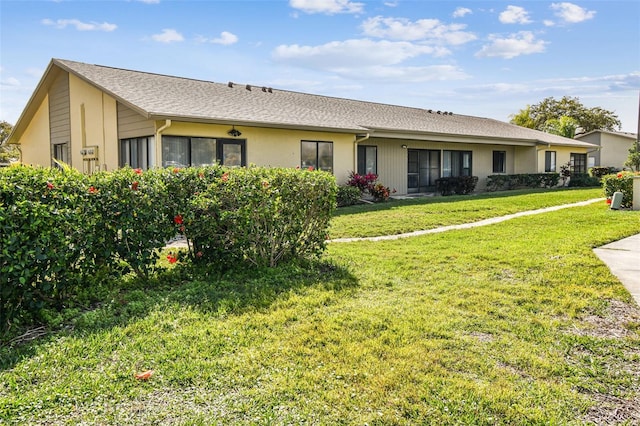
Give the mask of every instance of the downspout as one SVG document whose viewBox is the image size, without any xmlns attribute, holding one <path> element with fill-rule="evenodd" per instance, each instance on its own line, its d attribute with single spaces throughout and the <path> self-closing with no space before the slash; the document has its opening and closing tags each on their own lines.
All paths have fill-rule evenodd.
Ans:
<svg viewBox="0 0 640 426">
<path fill-rule="evenodd" d="M 354 141 L 354 165 L 353 172 L 355 173 L 357 172 L 358 158 L 357 151 L 358 153 L 358 144 L 367 140 L 370 138 L 370 133 L 366 133 L 364 137 L 358 139 L 357 137 L 358 135 L 354 136 L 357 138 Z"/>
<path fill-rule="evenodd" d="M 155 149 L 156 157 L 154 162 L 156 163 L 155 166 L 161 167 L 162 163 L 162 151 L 161 140 L 162 132 L 168 128 L 172 125 L 172 121 L 170 119 L 166 119 L 165 124 L 160 127 L 156 129 L 155 140 Z"/>
</svg>

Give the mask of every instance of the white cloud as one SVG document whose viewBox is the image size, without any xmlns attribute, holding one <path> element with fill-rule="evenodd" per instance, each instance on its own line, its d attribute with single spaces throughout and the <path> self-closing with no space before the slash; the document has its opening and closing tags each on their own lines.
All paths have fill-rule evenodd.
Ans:
<svg viewBox="0 0 640 426">
<path fill-rule="evenodd" d="M 405 60 L 426 54 L 439 56 L 447 51 L 441 49 L 407 42 L 375 41 L 367 39 L 353 39 L 344 41 L 336 41 L 317 46 L 281 45 L 276 48 L 273 53 L 274 59 L 284 62 L 290 62 L 294 64 L 311 68 L 333 71 L 348 68 L 357 68 L 398 64 Z"/>
<path fill-rule="evenodd" d="M 333 72 L 352 78 L 374 80 L 381 80 L 387 83 L 391 81 L 406 83 L 411 83 L 431 81 L 460 80 L 468 79 L 469 75 L 459 68 L 451 65 L 435 65 L 431 66 L 411 67 L 378 66 L 344 69 L 337 69 Z"/>
<path fill-rule="evenodd" d="M 200 43 L 209 43 L 225 45 L 230 45 L 235 44 L 238 40 L 237 36 L 227 31 L 223 31 L 219 37 L 209 39 L 209 38 L 202 36 L 197 36 L 195 40 Z"/>
<path fill-rule="evenodd" d="M 220 34 L 220 37 L 211 40 L 211 42 L 215 44 L 228 45 L 234 44 L 238 41 L 238 37 L 230 32 L 224 31 Z"/>
<path fill-rule="evenodd" d="M 155 34 L 151 36 L 153 40 L 164 43 L 179 42 L 184 40 L 184 37 L 180 33 L 173 29 L 163 29 L 161 34 Z"/>
<path fill-rule="evenodd" d="M 79 31 L 104 31 L 109 32 L 114 31 L 117 27 L 117 25 L 105 22 L 101 23 L 93 22 L 83 22 L 79 20 L 75 19 L 59 19 L 55 21 L 48 19 L 44 19 L 40 22 L 45 25 L 54 27 L 58 29 L 63 29 L 69 26 L 73 26 Z"/>
<path fill-rule="evenodd" d="M 463 24 L 444 24 L 436 19 L 423 19 L 415 21 L 411 21 L 403 18 L 386 18 L 379 16 L 365 20 L 362 25 L 364 35 L 381 38 L 387 38 L 396 40 L 415 41 L 421 40 L 437 42 L 452 45 L 460 45 L 476 39 L 476 36 L 472 33 L 463 31 L 467 26 Z"/>
<path fill-rule="evenodd" d="M 6 87 L 4 86 L 16 87 L 20 86 L 20 81 L 17 79 L 13 77 L 9 77 L 5 79 L 0 79 L 0 86 Z"/>
<path fill-rule="evenodd" d="M 388 7 L 397 7 L 399 3 L 398 0 L 396 0 L 392 2 L 384 2 L 384 5 Z"/>
<path fill-rule="evenodd" d="M 468 8 L 460 7 L 459 7 L 453 12 L 452 16 L 455 18 L 459 18 L 463 17 L 468 14 L 472 14 L 472 10 Z"/>
<path fill-rule="evenodd" d="M 595 16 L 596 12 L 594 11 L 589 11 L 581 7 L 571 3 L 567 2 L 563 2 L 559 3 L 552 3 L 550 8 L 555 11 L 555 15 L 561 19 L 565 23 L 579 23 L 591 19 Z"/>
<path fill-rule="evenodd" d="M 506 24 L 526 24 L 532 22 L 529 18 L 529 12 L 522 7 L 517 6 L 509 5 L 506 10 L 500 13 L 499 18 L 499 22 Z"/>
<path fill-rule="evenodd" d="M 555 26 L 555 22 L 551 20 L 544 20 L 543 23 L 545 26 L 550 27 Z"/>
<path fill-rule="evenodd" d="M 160 0 L 137 0 L 140 2 L 148 4 L 156 4 L 160 3 Z"/>
<path fill-rule="evenodd" d="M 309 14 L 320 13 L 331 15 L 339 13 L 352 13 L 354 14 L 363 12 L 364 8 L 364 3 L 354 2 L 347 0 L 290 0 L 289 4 L 292 8 L 297 9 Z"/>
<path fill-rule="evenodd" d="M 476 57 L 501 57 L 506 59 L 510 59 L 518 56 L 544 52 L 547 42 L 540 40 L 536 40 L 534 34 L 528 31 L 521 31 L 506 38 L 502 38 L 497 35 L 489 35 L 490 44 L 484 45 L 480 51 L 476 53 Z"/>
</svg>

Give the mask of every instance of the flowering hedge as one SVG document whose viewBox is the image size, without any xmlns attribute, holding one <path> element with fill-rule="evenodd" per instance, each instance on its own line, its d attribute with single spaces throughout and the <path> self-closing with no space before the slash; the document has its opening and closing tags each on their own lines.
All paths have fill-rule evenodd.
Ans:
<svg viewBox="0 0 640 426">
<path fill-rule="evenodd" d="M 621 207 L 628 208 L 632 208 L 633 198 L 633 176 L 640 176 L 640 172 L 635 172 L 624 171 L 609 175 L 602 176 L 602 184 L 605 195 L 609 201 L 615 192 L 621 192 L 623 196 Z"/>
<path fill-rule="evenodd" d="M 244 168 L 230 169 L 217 166 L 204 168 L 139 170 L 129 168 L 87 176 L 72 169 L 31 168 L 19 166 L 0 169 L 0 330 L 14 321 L 32 321 L 43 307 L 62 308 L 68 297 L 79 290 L 96 284 L 105 276 L 117 277 L 132 270 L 144 278 L 154 269 L 161 249 L 168 240 L 181 233 L 189 240 L 188 260 L 211 263 L 218 267 L 227 267 L 232 261 L 274 266 L 280 261 L 318 255 L 323 249 L 330 218 L 335 205 L 336 187 L 334 177 L 328 173 L 281 169 Z M 170 262 L 178 261 L 178 254 L 172 254 Z"/>
<path fill-rule="evenodd" d="M 360 189 L 361 194 L 368 193 L 370 194 L 375 202 L 379 202 L 388 200 L 391 194 L 396 192 L 395 188 L 392 190 L 378 181 L 378 175 L 373 173 L 369 173 L 365 175 L 361 175 L 352 171 L 346 184 L 347 186 L 351 186 Z"/>
</svg>

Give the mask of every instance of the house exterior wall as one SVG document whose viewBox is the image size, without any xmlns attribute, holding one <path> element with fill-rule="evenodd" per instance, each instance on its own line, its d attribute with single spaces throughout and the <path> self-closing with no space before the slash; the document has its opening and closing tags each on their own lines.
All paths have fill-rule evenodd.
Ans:
<svg viewBox="0 0 640 426">
<path fill-rule="evenodd" d="M 353 134 L 278 129 L 241 126 L 234 127 L 242 133 L 237 139 L 246 141 L 247 164 L 255 164 L 260 166 L 281 167 L 295 167 L 300 165 L 301 159 L 301 140 L 333 142 L 333 169 L 338 183 L 343 183 L 347 180 L 349 171 L 354 170 L 354 155 L 353 144 L 354 138 Z M 231 138 L 227 133 L 232 125 L 225 125 L 179 122 L 173 121 L 171 126 L 163 131 L 162 135 L 219 138 Z M 158 159 L 156 166 L 160 166 L 162 160 Z"/>
<path fill-rule="evenodd" d="M 45 96 L 18 142 L 20 144 L 21 160 L 23 164 L 48 167 L 51 163 L 51 156 L 49 137 L 50 139 L 49 112 L 49 101 L 48 96 Z"/>
<path fill-rule="evenodd" d="M 115 99 L 77 77 L 70 74 L 69 80 L 70 115 L 71 129 L 71 144 L 72 166 L 82 171 L 89 172 L 101 169 L 111 170 L 118 167 L 118 154 L 117 109 Z M 98 146 L 98 161 L 84 161 L 79 151 L 86 146 Z"/>
<path fill-rule="evenodd" d="M 379 181 L 397 191 L 396 195 L 404 195 L 408 193 L 408 149 L 440 150 L 472 151 L 472 174 L 478 177 L 477 190 L 482 190 L 486 188 L 486 177 L 493 174 L 493 151 L 502 151 L 506 152 L 506 174 L 535 172 L 535 147 L 518 147 L 503 145 L 484 145 L 393 139 L 371 138 L 361 143 L 365 145 L 377 146 L 378 160 L 377 164 Z M 441 172 L 442 168 L 442 153 L 441 155 Z M 406 149 L 401 146 L 406 145 Z"/>
<path fill-rule="evenodd" d="M 629 150 L 635 141 L 631 138 L 619 135 L 604 133 L 603 132 L 601 140 L 600 163 L 595 163 L 600 166 L 609 167 L 614 167 L 622 170 L 629 154 Z"/>
<path fill-rule="evenodd" d="M 539 148 L 537 153 L 538 157 L 537 162 L 538 166 L 537 173 L 545 173 L 545 151 L 552 151 L 556 152 L 556 168 L 555 172 L 560 173 L 561 170 L 560 167 L 570 162 L 571 153 L 585 153 L 588 151 L 586 149 L 578 147 L 550 146 L 550 147 Z"/>
</svg>

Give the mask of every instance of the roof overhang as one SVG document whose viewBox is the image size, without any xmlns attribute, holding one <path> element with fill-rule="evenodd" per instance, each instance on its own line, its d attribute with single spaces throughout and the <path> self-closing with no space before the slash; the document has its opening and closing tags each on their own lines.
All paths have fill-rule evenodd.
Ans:
<svg viewBox="0 0 640 426">
<path fill-rule="evenodd" d="M 458 135 L 445 133 L 419 132 L 405 132 L 386 129 L 370 129 L 371 138 L 382 138 L 404 140 L 410 140 L 436 142 L 472 144 L 493 145 L 524 146 L 534 147 L 537 141 L 521 139 L 511 139 L 473 135 Z"/>
</svg>

